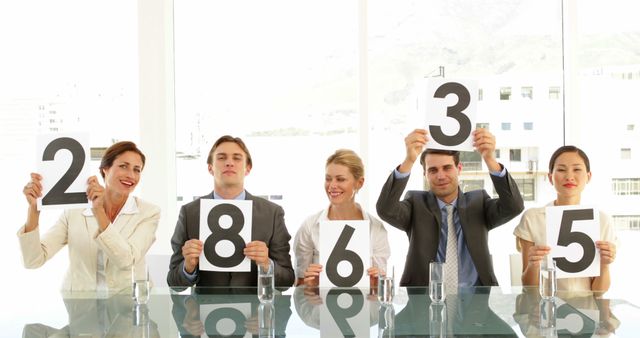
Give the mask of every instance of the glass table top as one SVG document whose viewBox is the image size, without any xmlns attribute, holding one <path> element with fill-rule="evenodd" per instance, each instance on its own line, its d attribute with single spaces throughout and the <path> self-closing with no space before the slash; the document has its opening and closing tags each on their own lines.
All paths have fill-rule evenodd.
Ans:
<svg viewBox="0 0 640 338">
<path fill-rule="evenodd" d="M 621 299 L 609 299 L 590 293 L 559 293 L 553 302 L 540 299 L 537 288 L 516 288 L 507 290 L 496 287 L 460 288 L 456 294 L 447 294 L 444 303 L 435 303 L 431 301 L 425 288 L 397 288 L 392 303 L 382 305 L 369 289 L 349 288 L 325 288 L 307 289 L 300 287 L 288 289 L 277 295 L 272 303 L 260 304 L 255 288 L 209 288 L 189 289 L 179 293 L 167 288 L 153 288 L 147 304 L 136 304 L 131 297 L 130 289 L 110 296 L 87 292 L 47 294 L 40 295 L 36 289 L 20 297 L 21 301 L 4 303 L 5 309 L 0 324 L 3 337 L 176 337 L 180 336 L 225 337 L 335 337 L 343 336 L 364 337 L 445 337 L 449 336 L 522 337 L 587 336 L 634 337 L 640 335 L 640 307 Z"/>
</svg>

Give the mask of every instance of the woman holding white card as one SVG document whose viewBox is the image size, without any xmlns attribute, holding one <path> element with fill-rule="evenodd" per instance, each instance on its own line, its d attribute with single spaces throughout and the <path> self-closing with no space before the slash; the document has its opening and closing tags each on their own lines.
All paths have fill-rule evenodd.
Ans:
<svg viewBox="0 0 640 338">
<path fill-rule="evenodd" d="M 131 195 L 140 180 L 146 157 L 133 142 L 124 141 L 114 144 L 105 151 L 99 169 L 105 183 L 104 188 L 95 176 L 88 178 L 86 193 L 92 208 L 82 209 L 66 209 L 55 224 L 41 238 L 39 224 L 40 212 L 37 208 L 37 199 L 42 196 L 41 174 L 33 173 L 23 192 L 29 205 L 26 224 L 17 232 L 25 267 L 31 269 L 40 267 L 66 245 L 68 245 L 70 267 L 66 274 L 62 289 L 66 291 L 87 290 L 119 290 L 131 286 L 131 272 L 134 264 L 139 268 L 144 266 L 146 253 L 155 240 L 155 234 L 160 216 L 160 208 Z"/>
<path fill-rule="evenodd" d="M 548 179 L 558 193 L 556 199 L 544 207 L 527 209 L 523 214 L 520 222 L 514 231 L 517 247 L 522 254 L 523 269 L 522 278 L 523 285 L 538 285 L 540 264 L 550 251 L 550 247 L 542 244 L 546 242 L 546 222 L 545 207 L 552 206 L 580 205 L 581 199 L 581 194 L 591 177 L 590 164 L 587 155 L 581 150 L 574 146 L 564 146 L 557 149 L 550 158 Z M 605 292 L 610 288 L 610 278 L 609 265 L 615 260 L 616 250 L 616 238 L 611 217 L 600 211 L 600 241 L 595 242 L 597 253 L 600 257 L 600 273 L 598 277 L 571 278 L 560 278 L 557 284 L 558 290 L 571 291 L 580 291 L 589 290 Z"/>
<path fill-rule="evenodd" d="M 294 242 L 294 249 L 296 260 L 296 266 L 295 270 L 297 277 L 296 285 L 319 286 L 319 277 L 323 268 L 319 263 L 319 242 L 318 244 L 320 222 L 330 220 L 366 220 L 370 221 L 371 261 L 371 266 L 367 271 L 371 281 L 376 280 L 380 267 L 385 267 L 390 254 L 387 233 L 381 221 L 364 211 L 360 205 L 355 202 L 355 196 L 364 183 L 364 165 L 356 153 L 350 150 L 339 149 L 327 159 L 325 169 L 325 191 L 330 203 L 329 207 L 307 218 L 296 234 Z"/>
</svg>

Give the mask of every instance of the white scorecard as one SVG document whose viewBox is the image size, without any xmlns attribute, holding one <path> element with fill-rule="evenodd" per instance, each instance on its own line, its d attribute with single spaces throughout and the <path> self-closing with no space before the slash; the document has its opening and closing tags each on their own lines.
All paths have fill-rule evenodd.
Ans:
<svg viewBox="0 0 640 338">
<path fill-rule="evenodd" d="M 38 172 L 42 177 L 42 197 L 37 200 L 37 210 L 55 208 L 79 208 L 90 207 L 86 192 L 88 179 L 91 175 L 90 170 L 89 133 L 59 133 L 57 134 L 42 134 L 37 136 L 37 156 Z"/>
<path fill-rule="evenodd" d="M 199 269 L 205 271 L 223 271 L 248 272 L 251 268 L 251 262 L 244 254 L 244 247 L 251 241 L 252 229 L 252 201 L 245 200 L 200 199 L 200 229 L 199 236 L 203 244 L 203 250 L 199 260 Z"/>
<path fill-rule="evenodd" d="M 594 242 L 600 238 L 600 221 L 598 208 L 576 205 L 571 206 L 553 206 L 545 208 L 546 218 L 546 227 L 547 245 L 551 247 L 550 256 L 555 260 L 557 269 L 557 278 L 582 277 L 588 277 L 599 276 L 600 270 L 600 260 Z"/>
<path fill-rule="evenodd" d="M 321 221 L 319 225 L 319 261 L 323 266 L 323 270 L 320 277 L 320 285 L 324 287 L 332 286 L 347 287 L 369 287 L 369 280 L 366 271 L 371 266 L 370 257 L 370 239 L 369 234 L 370 222 L 367 220 L 350 220 L 346 221 Z"/>
<path fill-rule="evenodd" d="M 471 133 L 475 129 L 477 98 L 477 83 L 467 80 L 455 80 L 439 78 L 429 78 L 422 84 L 418 100 L 418 111 L 425 116 L 429 134 L 429 141 L 426 148 L 466 151 L 474 151 Z"/>
</svg>

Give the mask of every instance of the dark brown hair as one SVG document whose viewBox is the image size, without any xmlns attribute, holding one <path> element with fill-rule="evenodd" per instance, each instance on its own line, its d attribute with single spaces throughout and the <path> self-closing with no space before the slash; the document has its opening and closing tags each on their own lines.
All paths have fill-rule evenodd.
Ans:
<svg viewBox="0 0 640 338">
<path fill-rule="evenodd" d="M 458 151 L 446 150 L 438 149 L 434 149 L 426 148 L 422 153 L 420 157 L 420 163 L 422 166 L 425 173 L 426 173 L 426 164 L 425 159 L 427 154 L 433 154 L 448 155 L 453 157 L 454 163 L 457 167 L 460 161 L 460 152 Z"/>
<path fill-rule="evenodd" d="M 579 148 L 572 145 L 567 145 L 559 148 L 553 153 L 550 159 L 549 164 L 549 173 L 553 172 L 554 165 L 558 157 L 564 153 L 571 152 L 577 153 L 583 160 L 585 164 L 587 172 L 590 172 L 590 164 L 589 159 L 586 153 Z"/>
<path fill-rule="evenodd" d="M 251 156 L 247 147 L 241 138 L 237 137 L 233 137 L 229 135 L 224 135 L 217 140 L 212 147 L 208 155 L 207 160 L 207 164 L 213 164 L 213 154 L 219 145 L 226 142 L 230 142 L 235 143 L 243 150 L 246 155 L 246 165 L 252 168 L 252 160 Z"/>
<path fill-rule="evenodd" d="M 128 151 L 136 152 L 140 156 L 144 167 L 146 157 L 142 152 L 136 145 L 136 144 L 130 141 L 122 141 L 114 144 L 109 147 L 105 152 L 101 160 L 99 168 L 101 176 L 105 179 L 104 169 L 108 169 L 112 166 L 115 159 L 122 154 Z"/>
</svg>

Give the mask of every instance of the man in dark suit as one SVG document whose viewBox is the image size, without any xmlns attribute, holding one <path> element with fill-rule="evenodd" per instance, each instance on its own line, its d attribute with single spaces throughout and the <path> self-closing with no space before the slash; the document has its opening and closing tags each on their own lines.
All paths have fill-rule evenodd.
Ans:
<svg viewBox="0 0 640 338">
<path fill-rule="evenodd" d="M 214 177 L 214 188 L 212 193 L 182 206 L 171 242 L 173 250 L 167 280 L 168 286 L 177 287 L 199 286 L 203 287 L 230 286 L 257 286 L 257 263 L 267 267 L 272 261 L 274 269 L 274 281 L 276 287 L 285 288 L 290 287 L 294 281 L 294 273 L 291 262 L 289 241 L 291 237 L 284 223 L 284 211 L 280 206 L 264 199 L 252 195 L 244 189 L 244 177 L 249 174 L 252 167 L 251 156 L 244 142 L 239 138 L 226 135 L 217 140 L 210 151 L 207 161 L 210 174 Z M 200 255 L 203 249 L 203 242 L 199 240 L 200 199 L 204 198 L 247 200 L 252 200 L 252 241 L 246 244 L 243 254 L 252 261 L 250 272 L 224 272 L 202 271 L 198 269 Z"/>
<path fill-rule="evenodd" d="M 488 231 L 512 219 L 524 209 L 523 201 L 517 186 L 513 179 L 495 157 L 495 137 L 486 129 L 478 129 L 473 132 L 473 143 L 475 148 L 481 155 L 490 172 L 491 179 L 499 198 L 491 198 L 485 190 L 477 190 L 463 193 L 459 187 L 458 180 L 462 165 L 459 160 L 459 152 L 430 149 L 422 150 L 428 141 L 428 132 L 423 129 L 416 129 L 405 138 L 406 156 L 402 164 L 395 169 L 383 187 L 376 205 L 378 214 L 382 219 L 397 228 L 406 232 L 409 239 L 409 248 L 400 286 L 424 286 L 429 284 L 428 267 L 430 261 L 437 261 L 455 265 L 455 282 L 457 286 L 498 285 L 493 269 L 488 246 Z M 413 165 L 419 155 L 424 175 L 430 186 L 430 191 L 408 191 L 403 201 L 399 200 L 405 188 Z M 455 260 L 446 256 L 447 250 L 457 256 Z M 450 229 L 449 223 L 454 224 Z M 455 241 L 448 241 L 450 237 Z"/>
</svg>

